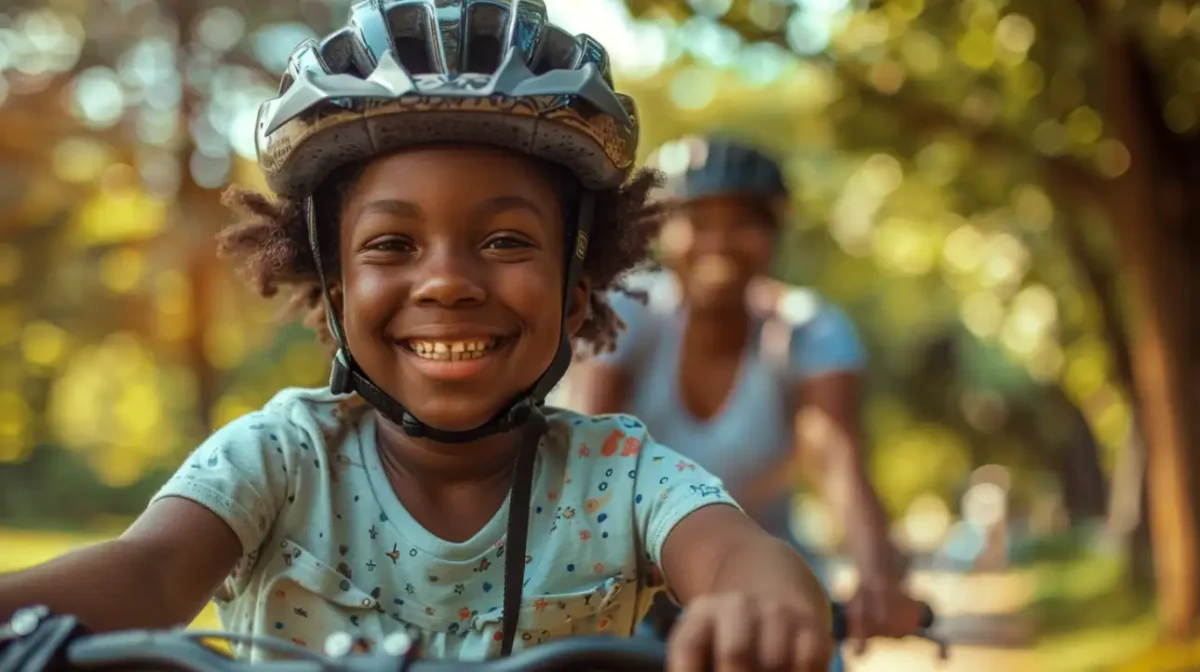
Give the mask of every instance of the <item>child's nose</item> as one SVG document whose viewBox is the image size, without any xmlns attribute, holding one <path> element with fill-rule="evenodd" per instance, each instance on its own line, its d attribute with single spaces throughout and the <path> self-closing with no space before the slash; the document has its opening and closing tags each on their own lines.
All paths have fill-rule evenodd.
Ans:
<svg viewBox="0 0 1200 672">
<path fill-rule="evenodd" d="M 446 246 L 437 246 L 427 251 L 418 270 L 419 279 L 414 287 L 413 300 L 419 304 L 447 307 L 460 307 L 479 304 L 485 300 L 487 295 L 479 260 L 469 253 L 450 249 Z"/>
</svg>

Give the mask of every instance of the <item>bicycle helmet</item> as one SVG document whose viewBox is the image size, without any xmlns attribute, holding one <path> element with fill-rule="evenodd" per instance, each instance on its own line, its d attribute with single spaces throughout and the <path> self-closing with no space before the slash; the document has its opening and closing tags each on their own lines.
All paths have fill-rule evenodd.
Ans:
<svg viewBox="0 0 1200 672">
<path fill-rule="evenodd" d="M 547 22 L 545 3 L 541 0 L 362 0 L 351 7 L 348 25 L 319 41 L 306 40 L 293 51 L 280 85 L 279 96 L 260 105 L 257 124 L 258 163 L 272 191 L 306 201 L 310 242 L 324 293 L 330 328 L 337 345 L 330 385 L 335 394 L 355 392 L 410 434 L 447 442 L 466 442 L 521 426 L 564 374 L 572 356 L 565 324 L 555 361 L 533 387 L 483 426 L 467 431 L 447 431 L 428 426 L 370 381 L 354 362 L 329 295 L 329 283 L 323 271 L 312 194 L 336 167 L 422 144 L 448 142 L 484 143 L 509 148 L 562 165 L 576 176 L 584 190 L 567 255 L 565 288 L 577 283 L 586 252 L 594 190 L 620 188 L 633 168 L 639 127 L 633 99 L 614 92 L 606 49 L 588 35 L 574 36 Z"/>
<path fill-rule="evenodd" d="M 676 185 L 676 195 L 684 200 L 693 200 L 706 197 L 732 195 L 754 195 L 772 198 L 787 195 L 787 189 L 782 172 L 777 162 L 763 152 L 748 144 L 728 138 L 714 136 L 707 138 L 686 138 L 675 143 L 675 147 L 686 153 L 686 167 L 682 170 Z"/>
</svg>

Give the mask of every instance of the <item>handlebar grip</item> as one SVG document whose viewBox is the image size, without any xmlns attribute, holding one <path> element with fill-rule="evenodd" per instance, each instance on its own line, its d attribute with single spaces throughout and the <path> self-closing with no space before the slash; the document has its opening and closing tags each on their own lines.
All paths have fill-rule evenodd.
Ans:
<svg viewBox="0 0 1200 672">
<path fill-rule="evenodd" d="M 844 605 L 837 603 L 832 604 L 832 628 L 834 640 L 841 642 L 849 637 L 849 624 Z M 932 627 L 935 621 L 935 615 L 930 605 L 922 601 L 919 629 L 924 630 Z"/>
</svg>

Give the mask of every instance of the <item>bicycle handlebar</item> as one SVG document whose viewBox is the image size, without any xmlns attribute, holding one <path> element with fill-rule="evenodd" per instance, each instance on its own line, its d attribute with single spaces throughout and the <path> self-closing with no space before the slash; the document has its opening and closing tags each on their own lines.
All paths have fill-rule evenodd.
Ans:
<svg viewBox="0 0 1200 672">
<path fill-rule="evenodd" d="M 849 621 L 843 605 L 835 602 L 832 606 L 833 611 L 832 618 L 832 633 L 835 641 L 841 642 L 849 637 Z M 935 620 L 935 616 L 929 604 L 921 602 L 922 610 L 919 623 L 919 629 L 918 634 L 931 628 Z"/>
<path fill-rule="evenodd" d="M 88 670 L 149 669 L 184 672 L 526 672 L 581 669 L 609 669 L 636 672 L 660 672 L 665 669 L 666 653 L 663 643 L 646 638 L 622 638 L 611 636 L 587 636 L 559 640 L 518 652 L 506 658 L 482 662 L 414 659 L 418 652 L 408 637 L 398 634 L 385 639 L 374 653 L 363 655 L 320 655 L 276 638 L 189 631 L 130 631 L 91 636 L 72 616 L 54 616 L 40 607 L 24 610 L 0 634 L 0 672 L 48 672 Z M 240 662 L 201 643 L 203 639 L 218 639 L 257 646 L 290 657 L 286 660 L 249 663 Z M 840 642 L 849 631 L 844 609 L 835 603 L 833 614 L 833 636 Z M 937 643 L 944 659 L 945 645 L 927 633 L 935 618 L 927 604 L 922 617 L 922 631 L 914 634 Z"/>
</svg>

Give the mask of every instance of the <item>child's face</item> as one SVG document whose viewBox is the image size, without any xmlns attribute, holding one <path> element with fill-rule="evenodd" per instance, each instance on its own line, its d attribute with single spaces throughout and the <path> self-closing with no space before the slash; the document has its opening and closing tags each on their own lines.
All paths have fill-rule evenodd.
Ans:
<svg viewBox="0 0 1200 672">
<path fill-rule="evenodd" d="M 521 154 L 485 147 L 424 147 L 379 159 L 367 167 L 347 197 L 341 215 L 339 248 L 343 282 L 342 313 L 350 352 L 367 376 L 426 423 L 447 430 L 466 430 L 484 423 L 534 383 L 549 366 L 559 345 L 564 271 L 564 224 L 558 195 L 539 164 Z M 572 333 L 581 326 L 586 313 L 575 309 L 567 322 Z M 580 283 L 574 305 L 586 306 L 586 284 Z"/>
</svg>

